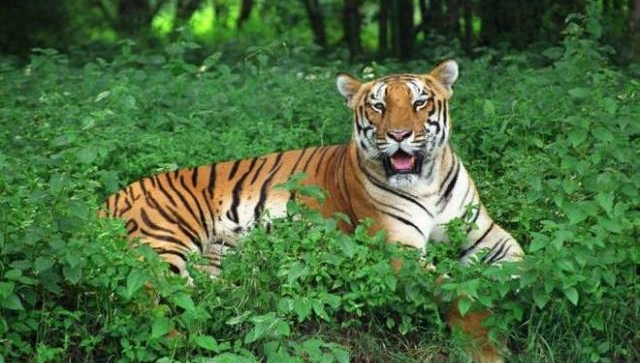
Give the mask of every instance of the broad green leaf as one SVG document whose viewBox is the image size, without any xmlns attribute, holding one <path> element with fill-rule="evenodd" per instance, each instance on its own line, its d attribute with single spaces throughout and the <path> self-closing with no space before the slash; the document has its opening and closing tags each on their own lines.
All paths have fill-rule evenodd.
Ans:
<svg viewBox="0 0 640 363">
<path fill-rule="evenodd" d="M 129 298 L 133 296 L 136 292 L 142 288 L 147 279 L 147 274 L 145 271 L 138 269 L 133 269 L 127 277 L 126 282 L 126 296 Z"/>
<path fill-rule="evenodd" d="M 567 289 L 566 290 L 565 288 L 564 293 L 567 298 L 573 305 L 577 305 L 579 297 L 578 291 L 573 287 Z"/>
<path fill-rule="evenodd" d="M 546 306 L 550 299 L 550 295 L 545 293 L 538 293 L 533 296 L 534 302 L 539 309 L 543 309 Z"/>
<path fill-rule="evenodd" d="M 603 208 L 606 213 L 609 214 L 611 213 L 613 207 L 614 197 L 613 193 L 598 193 L 595 198 L 595 199 L 599 206 Z"/>
<path fill-rule="evenodd" d="M 309 269 L 304 263 L 300 262 L 295 262 L 290 265 L 288 276 L 288 284 L 292 284 L 295 281 L 302 276 L 304 276 L 308 275 L 309 271 Z"/>
<path fill-rule="evenodd" d="M 466 298 L 461 298 L 458 302 L 458 309 L 461 315 L 464 316 L 470 310 L 472 305 L 472 301 L 470 299 Z"/>
<path fill-rule="evenodd" d="M 79 162 L 83 164 L 90 164 L 96 159 L 97 155 L 97 151 L 94 146 L 87 146 L 77 151 L 76 156 Z"/>
<path fill-rule="evenodd" d="M 4 299 L 5 298 L 10 294 L 13 292 L 15 284 L 11 281 L 7 282 L 2 281 L 4 282 L 0 282 L 0 298 Z"/>
<path fill-rule="evenodd" d="M 5 297 L 2 301 L 1 306 L 8 309 L 15 310 L 24 310 L 21 300 L 16 294 L 12 293 Z"/>
<path fill-rule="evenodd" d="M 178 292 L 172 296 L 172 301 L 178 306 L 186 310 L 187 311 L 191 312 L 195 311 L 195 306 L 193 301 L 191 297 L 187 294 L 182 292 Z"/>
<path fill-rule="evenodd" d="M 64 276 L 67 281 L 72 284 L 76 284 L 81 279 L 82 275 L 82 267 L 78 265 L 72 267 L 67 265 L 65 265 L 62 270 Z"/>
<path fill-rule="evenodd" d="M 37 273 L 41 273 L 50 269 L 54 264 L 54 263 L 53 259 L 49 256 L 40 256 L 35 259 L 34 264 L 34 269 Z"/>
<path fill-rule="evenodd" d="M 529 252 L 532 253 L 536 252 L 544 248 L 548 245 L 549 241 L 549 240 L 548 236 L 538 233 L 533 232 L 532 235 L 533 239 L 529 245 Z"/>
<path fill-rule="evenodd" d="M 488 118 L 493 118 L 491 117 L 495 116 L 495 106 L 492 101 L 487 99 L 487 100 L 484 101 L 483 108 L 483 112 L 484 116 Z"/>
<path fill-rule="evenodd" d="M 228 352 L 216 356 L 212 358 L 207 358 L 197 361 L 203 363 L 255 363 L 259 361 L 252 357 L 248 357 L 240 355 L 233 353 L 228 353 Z"/>
<path fill-rule="evenodd" d="M 152 325 L 151 332 L 151 338 L 154 339 L 162 337 L 169 333 L 171 326 L 171 321 L 167 317 L 161 316 L 155 319 Z"/>
<path fill-rule="evenodd" d="M 297 316 L 299 322 L 304 321 L 308 317 L 311 312 L 312 308 L 309 298 L 305 297 L 297 297 L 293 299 L 293 309 Z"/>
<path fill-rule="evenodd" d="M 199 335 L 194 338 L 195 343 L 200 347 L 210 351 L 216 352 L 216 353 L 220 351 L 217 341 L 212 337 L 207 335 Z"/>
<path fill-rule="evenodd" d="M 570 95 L 575 98 L 587 98 L 590 94 L 590 92 L 588 88 L 580 87 L 576 87 L 574 88 L 573 88 L 568 91 L 569 95 Z"/>
</svg>

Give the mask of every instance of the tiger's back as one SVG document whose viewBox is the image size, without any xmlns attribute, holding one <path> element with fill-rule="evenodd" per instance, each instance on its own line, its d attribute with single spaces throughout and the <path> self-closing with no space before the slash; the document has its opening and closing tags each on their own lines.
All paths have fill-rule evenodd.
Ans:
<svg viewBox="0 0 640 363">
<path fill-rule="evenodd" d="M 292 195 L 284 189 L 273 189 L 275 185 L 285 182 L 295 173 L 302 172 L 308 174 L 305 183 L 328 187 L 327 179 L 336 177 L 327 166 L 327 160 L 339 160 L 339 154 L 344 153 L 345 145 L 334 145 L 281 152 L 253 158 L 182 169 L 158 174 L 135 182 L 112 195 L 105 202 L 101 215 L 123 219 L 130 238 L 138 238 L 149 245 L 168 261 L 175 272 L 186 274 L 186 257 L 193 252 L 202 254 L 209 263 L 207 268 L 213 275 L 220 271 L 220 257 L 229 248 L 237 247 L 237 238 L 260 220 L 267 209 L 270 218 L 285 216 L 286 206 Z M 310 198 L 307 203 L 314 204 Z"/>
</svg>

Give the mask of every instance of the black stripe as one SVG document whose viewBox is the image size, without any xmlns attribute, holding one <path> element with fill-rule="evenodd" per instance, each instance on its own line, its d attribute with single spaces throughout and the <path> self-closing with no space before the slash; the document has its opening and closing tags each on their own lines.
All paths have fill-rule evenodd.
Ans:
<svg viewBox="0 0 640 363">
<path fill-rule="evenodd" d="M 307 172 L 306 171 L 310 163 L 313 159 L 314 156 L 318 151 L 321 147 L 315 147 L 313 151 L 309 156 L 309 157 L 305 163 L 304 167 L 302 169 L 303 172 Z"/>
<path fill-rule="evenodd" d="M 261 175 L 261 171 L 265 164 L 266 164 L 267 158 L 262 157 L 264 158 L 261 159 L 261 163 L 257 169 L 250 183 L 250 185 L 252 185 L 256 182 L 257 178 Z"/>
<path fill-rule="evenodd" d="M 140 228 L 137 222 L 133 219 L 128 219 L 125 226 L 128 234 L 131 234 Z"/>
<path fill-rule="evenodd" d="M 192 184 L 195 188 L 198 185 L 199 167 L 195 167 L 191 169 L 192 174 L 191 179 Z"/>
<path fill-rule="evenodd" d="M 479 244 L 482 242 L 493 228 L 495 224 L 493 221 L 490 226 L 480 238 L 469 247 L 465 249 L 463 249 L 459 255 L 459 259 L 460 258 L 464 256 L 470 251 L 474 249 Z"/>
<path fill-rule="evenodd" d="M 160 190 L 172 205 L 176 206 L 177 205 L 174 199 L 173 198 L 167 191 L 164 187 L 162 182 L 161 182 L 159 178 L 159 177 L 164 174 L 159 174 L 153 177 L 156 178 L 157 183 Z M 164 176 L 165 174 L 168 178 L 168 174 L 165 173 Z"/>
<path fill-rule="evenodd" d="M 463 209 L 464 205 L 465 206 L 467 198 L 471 189 L 471 182 L 469 182 L 468 184 L 467 182 L 467 187 L 465 191 L 464 195 L 459 206 L 459 209 Z M 466 209 L 463 213 L 463 217 L 465 213 L 466 215 Z"/>
<path fill-rule="evenodd" d="M 258 159 L 253 157 L 247 170 L 239 179 L 235 184 L 232 193 L 232 203 L 229 210 L 227 211 L 226 215 L 228 219 L 237 224 L 239 220 L 237 209 L 240 203 L 240 195 L 242 191 L 244 181 L 248 175 L 253 169 Z M 236 165 L 233 166 L 237 169 Z"/>
<path fill-rule="evenodd" d="M 300 162 L 304 156 L 308 149 L 309 148 L 306 148 L 302 150 L 299 156 L 293 166 L 289 175 L 290 178 L 297 170 L 298 166 Z"/>
<path fill-rule="evenodd" d="M 162 206 L 154 199 L 153 194 L 149 194 L 147 198 L 149 206 L 157 210 L 164 219 L 171 223 L 176 225 L 181 232 L 194 243 L 198 246 L 201 252 L 202 250 L 202 244 L 197 235 L 196 231 L 192 230 L 186 222 L 177 211 L 170 206 L 166 205 L 167 208 L 172 215 L 169 215 Z"/>
<path fill-rule="evenodd" d="M 268 195 L 267 191 L 271 184 L 273 178 L 278 172 L 282 165 L 281 163 L 282 153 L 277 155 L 277 156 L 273 166 L 269 172 L 269 177 L 266 178 L 260 189 L 260 194 L 258 202 L 254 210 L 254 221 L 258 221 L 263 211 Z"/>
<path fill-rule="evenodd" d="M 198 220 L 200 219 L 198 215 L 196 215 L 196 212 L 188 202 L 184 196 L 184 188 L 180 189 L 176 187 L 174 183 L 174 179 L 170 177 L 167 173 L 166 175 L 166 179 L 169 185 L 181 201 L 182 205 L 189 213 L 193 219 Z M 197 231 L 195 235 L 198 235 Z"/>
<path fill-rule="evenodd" d="M 497 257 L 505 252 L 506 254 L 505 247 L 510 238 L 504 237 L 496 243 L 492 248 L 490 253 L 486 256 L 484 261 L 488 263 L 492 263 L 500 259 Z"/>
<path fill-rule="evenodd" d="M 328 151 L 332 147 L 323 147 L 323 150 L 318 157 L 318 160 L 314 174 L 316 176 L 318 175 L 319 169 L 321 166 L 323 162 L 324 158 Z"/>
<path fill-rule="evenodd" d="M 446 207 L 446 202 L 448 202 L 451 196 L 451 194 L 457 182 L 460 170 L 460 163 L 458 159 L 456 159 L 457 161 L 456 165 L 454 167 L 455 171 L 444 192 L 440 197 L 436 203 L 436 205 L 438 205 L 444 202 L 444 204 L 440 211 L 444 210 L 445 205 Z"/>
<path fill-rule="evenodd" d="M 207 236 L 216 235 L 216 230 L 215 225 L 216 221 L 214 212 L 213 211 L 213 198 L 209 199 L 208 193 L 207 189 L 202 189 L 201 194 L 204 201 L 205 199 L 205 204 L 210 221 L 211 225 L 210 232 L 208 229 L 207 231 Z"/>
<path fill-rule="evenodd" d="M 242 160 L 238 160 L 234 161 L 228 177 L 228 181 L 229 180 L 233 179 L 238 169 L 238 167 L 240 163 Z"/>
<path fill-rule="evenodd" d="M 175 232 L 171 230 L 163 227 L 157 224 L 149 218 L 148 214 L 144 208 L 140 208 L 140 215 L 143 223 L 154 230 L 156 230 L 172 234 Z"/>
<path fill-rule="evenodd" d="M 191 188 L 186 185 L 184 176 L 180 176 L 180 183 L 184 190 L 189 194 L 196 206 L 198 211 L 199 218 L 201 225 L 202 229 L 206 235 L 206 239 L 209 240 L 210 238 L 209 229 L 208 231 L 206 220 L 201 204 L 195 195 Z M 197 184 L 194 184 L 194 188 L 195 186 Z"/>
<path fill-rule="evenodd" d="M 172 243 L 175 245 L 177 245 L 181 246 L 190 251 L 191 249 L 186 245 L 185 245 L 183 241 L 179 239 L 174 236 L 168 236 L 155 234 L 142 228 L 141 231 L 144 235 L 152 238 L 159 241 L 167 242 Z"/>
<path fill-rule="evenodd" d="M 209 184 L 207 188 L 208 191 L 210 196 L 213 197 L 214 189 L 215 191 L 216 178 L 217 174 L 216 173 L 216 165 L 218 164 L 212 164 L 210 167 Z"/>
<path fill-rule="evenodd" d="M 415 224 L 408 220 L 402 217 L 395 214 L 390 213 L 386 211 L 382 211 L 382 213 L 396 219 L 401 222 L 413 228 L 424 238 L 425 236 L 424 234 Z M 402 240 L 398 242 L 402 243 Z"/>
<path fill-rule="evenodd" d="M 182 217 L 181 213 L 180 213 L 171 206 L 167 206 L 167 208 L 177 222 L 176 225 L 185 235 L 189 240 L 195 244 L 201 253 L 203 249 L 202 246 L 202 242 L 199 236 L 197 231 L 192 228 Z"/>
</svg>

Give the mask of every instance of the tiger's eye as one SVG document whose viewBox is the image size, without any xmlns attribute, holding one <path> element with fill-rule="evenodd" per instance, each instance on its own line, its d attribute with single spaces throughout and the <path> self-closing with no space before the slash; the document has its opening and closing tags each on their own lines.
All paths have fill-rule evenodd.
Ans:
<svg viewBox="0 0 640 363">
<path fill-rule="evenodd" d="M 380 112 L 384 111 L 385 107 L 385 105 L 381 102 L 376 102 L 371 105 L 374 109 Z"/>
</svg>

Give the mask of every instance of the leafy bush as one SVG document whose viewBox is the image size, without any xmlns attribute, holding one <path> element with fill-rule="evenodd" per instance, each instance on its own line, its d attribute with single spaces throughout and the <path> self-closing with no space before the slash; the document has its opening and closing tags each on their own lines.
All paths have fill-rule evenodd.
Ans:
<svg viewBox="0 0 640 363">
<path fill-rule="evenodd" d="M 528 54 L 462 61 L 462 74 L 452 102 L 454 141 L 494 217 L 519 239 L 529 253 L 520 265 L 460 267 L 455 260 L 455 250 L 439 244 L 429 245 L 425 260 L 415 251 L 384 244 L 382 235 L 366 236 L 366 223 L 349 236 L 336 229 L 336 219 L 324 220 L 312 211 L 292 206 L 292 218 L 275 221 L 269 233 L 259 227 L 246 238 L 241 249 L 226 257 L 223 276 L 213 280 L 194 269 L 194 287 L 167 273 L 165 265 L 145 246 L 129 247 L 119 221 L 97 220 L 94 212 L 103 198 L 126 183 L 154 172 L 312 145 L 346 142 L 351 129 L 349 113 L 334 90 L 334 72 L 348 67 L 340 63 L 317 66 L 299 62 L 297 53 L 277 46 L 248 49 L 242 62 L 227 63 L 223 54 L 215 53 L 198 62 L 185 61 L 185 53 L 195 46 L 186 40 L 176 42 L 163 54 L 141 54 L 131 42 L 122 43 L 122 53 L 112 60 L 96 59 L 79 68 L 69 66 L 66 56 L 49 49 L 36 51 L 25 68 L 0 60 L 0 310 L 0 361 L 232 362 L 465 361 L 459 345 L 447 332 L 439 315 L 447 302 L 464 293 L 459 309 L 491 308 L 494 312 L 491 323 L 495 337 L 505 337 L 513 353 L 512 362 L 627 362 L 640 360 L 639 238 L 640 170 L 637 163 L 640 128 L 640 83 L 608 63 L 599 42 L 598 22 L 592 17 L 575 17 L 568 24 L 563 44 L 543 52 L 550 66 L 531 69 Z M 392 63 L 350 66 L 364 77 L 397 71 L 427 71 L 434 61 L 400 65 Z M 405 261 L 402 271 L 394 275 L 387 261 L 398 257 Z M 461 223 L 455 220 L 450 226 L 452 237 Z M 435 274 L 423 266 L 437 261 Z M 436 285 L 435 279 L 444 273 L 450 278 Z"/>
</svg>

